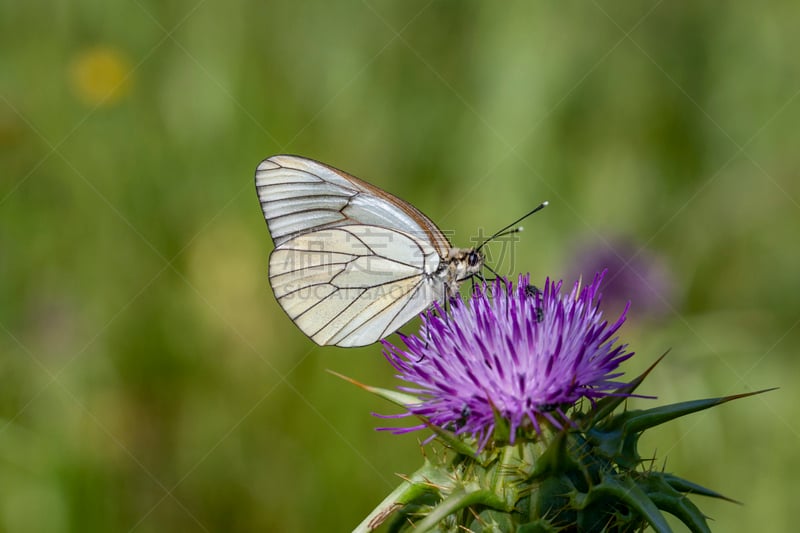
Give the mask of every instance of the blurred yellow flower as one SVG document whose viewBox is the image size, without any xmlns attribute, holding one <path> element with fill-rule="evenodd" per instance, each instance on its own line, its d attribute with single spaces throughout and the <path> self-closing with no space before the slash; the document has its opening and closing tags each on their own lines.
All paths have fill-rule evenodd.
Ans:
<svg viewBox="0 0 800 533">
<path fill-rule="evenodd" d="M 73 90 L 78 98 L 88 105 L 99 106 L 109 106 L 116 103 L 127 94 L 131 84 L 131 65 L 129 61 L 119 50 L 105 46 L 99 46 L 79 53 L 70 66 L 70 80 Z"/>
</svg>

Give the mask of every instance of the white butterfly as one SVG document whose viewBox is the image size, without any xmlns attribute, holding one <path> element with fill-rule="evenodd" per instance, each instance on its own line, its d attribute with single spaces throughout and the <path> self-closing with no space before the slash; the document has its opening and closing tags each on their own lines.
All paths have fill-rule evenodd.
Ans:
<svg viewBox="0 0 800 533">
<path fill-rule="evenodd" d="M 255 183 L 261 205 L 275 248 L 270 257 L 269 276 L 273 291 L 280 305 L 296 325 L 317 344 L 350 347 L 368 345 L 392 333 L 436 301 L 443 302 L 457 294 L 459 283 L 480 271 L 485 261 L 479 248 L 454 248 L 433 222 L 409 203 L 340 170 L 306 158 L 288 155 L 276 155 L 261 162 L 256 170 Z"/>
</svg>

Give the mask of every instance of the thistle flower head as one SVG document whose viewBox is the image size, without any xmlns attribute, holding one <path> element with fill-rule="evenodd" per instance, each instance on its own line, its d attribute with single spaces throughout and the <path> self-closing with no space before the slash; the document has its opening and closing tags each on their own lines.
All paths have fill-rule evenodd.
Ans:
<svg viewBox="0 0 800 533">
<path fill-rule="evenodd" d="M 529 275 L 521 275 L 515 288 L 506 280 L 495 280 L 494 284 L 477 289 L 467 302 L 453 301 L 449 314 L 439 310 L 425 314 L 419 335 L 402 337 L 405 349 L 383 340 L 385 355 L 398 372 L 397 377 L 410 385 L 399 388 L 420 398 L 420 403 L 407 406 L 408 412 L 398 416 L 420 415 L 431 424 L 475 437 L 483 448 L 494 433 L 497 415 L 508 423 L 510 443 L 520 433 L 534 437 L 545 423 L 560 428 L 569 421 L 565 411 L 582 397 L 592 401 L 612 394 L 624 384 L 616 380 L 622 373 L 617 371 L 618 364 L 633 355 L 613 337 L 624 321 L 627 308 L 612 325 L 603 320 L 598 291 L 603 273 L 596 275 L 591 284 L 582 288 L 577 281 L 568 293 L 561 293 L 562 282 L 546 281 L 542 292 L 529 285 Z M 426 428 L 423 424 L 392 431 L 403 432 Z"/>
</svg>

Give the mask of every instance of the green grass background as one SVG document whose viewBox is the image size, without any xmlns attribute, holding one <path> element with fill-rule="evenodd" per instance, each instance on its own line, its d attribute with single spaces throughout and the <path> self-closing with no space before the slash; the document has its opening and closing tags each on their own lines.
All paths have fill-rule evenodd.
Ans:
<svg viewBox="0 0 800 533">
<path fill-rule="evenodd" d="M 638 354 L 624 368 L 632 376 L 670 347 L 671 354 L 642 388 L 662 403 L 781 386 L 781 390 L 698 414 L 653 432 L 642 446 L 669 470 L 743 501 L 745 506 L 696 499 L 720 532 L 788 531 L 796 525 L 794 502 L 799 477 L 798 292 L 800 65 L 800 6 L 789 0 L 757 3 L 408 1 L 288 2 L 185 0 L 3 2 L 0 6 L 0 532 L 348 531 L 421 460 L 416 435 L 399 437 L 376 431 L 371 411 L 393 413 L 392 407 L 325 372 L 329 368 L 373 384 L 393 387 L 392 372 L 376 346 L 350 350 L 316 347 L 293 326 L 276 304 L 266 281 L 271 245 L 251 181 L 256 163 L 273 153 L 299 153 L 337 166 L 411 201 L 465 245 L 478 229 L 491 232 L 546 198 L 552 206 L 527 222 L 510 271 L 560 278 L 575 272 L 575 251 L 588 242 L 606 247 L 623 238 L 662 260 L 674 282 L 660 319 L 637 310 L 637 293 L 623 336 Z M 110 58 L 86 74 L 85 64 L 100 49 Z"/>
</svg>

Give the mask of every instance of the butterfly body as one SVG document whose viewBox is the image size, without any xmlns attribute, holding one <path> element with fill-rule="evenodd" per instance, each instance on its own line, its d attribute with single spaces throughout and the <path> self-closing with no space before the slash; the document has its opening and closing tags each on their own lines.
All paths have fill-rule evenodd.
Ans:
<svg viewBox="0 0 800 533">
<path fill-rule="evenodd" d="M 270 256 L 269 277 L 276 299 L 287 314 L 303 332 L 319 345 L 360 346 L 372 343 L 390 334 L 436 302 L 444 302 L 458 294 L 459 284 L 482 269 L 484 258 L 478 249 L 452 248 L 446 237 L 433 222 L 412 205 L 349 174 L 315 161 L 297 156 L 279 155 L 264 160 L 257 168 L 255 179 L 260 202 L 275 248 Z"/>
</svg>

